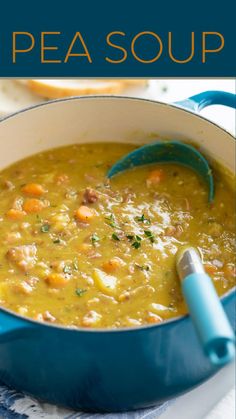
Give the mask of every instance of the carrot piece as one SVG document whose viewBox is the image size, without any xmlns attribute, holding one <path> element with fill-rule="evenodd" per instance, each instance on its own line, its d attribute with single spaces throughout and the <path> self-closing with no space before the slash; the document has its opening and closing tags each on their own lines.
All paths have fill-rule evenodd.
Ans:
<svg viewBox="0 0 236 419">
<path fill-rule="evenodd" d="M 217 267 L 213 265 L 209 264 L 205 264 L 204 266 L 205 270 L 209 275 L 213 275 L 217 273 Z"/>
<path fill-rule="evenodd" d="M 26 212 L 19 209 L 15 209 L 11 208 L 13 209 L 8 210 L 6 214 L 7 217 L 12 220 L 19 220 L 23 218 L 26 214 Z"/>
<path fill-rule="evenodd" d="M 163 320 L 160 316 L 153 314 L 152 314 L 147 318 L 147 322 L 150 324 L 159 323 L 163 321 Z"/>
<path fill-rule="evenodd" d="M 89 222 L 95 215 L 95 214 L 94 210 L 86 206 L 80 206 L 75 212 L 75 217 L 78 221 L 85 222 Z"/>
<path fill-rule="evenodd" d="M 105 272 L 107 273 L 111 273 L 115 271 L 121 267 L 121 261 L 117 258 L 113 258 L 103 263 L 102 267 Z"/>
<path fill-rule="evenodd" d="M 22 187 L 22 192 L 27 195 L 34 196 L 40 196 L 47 192 L 46 191 L 41 184 L 33 183 L 29 183 Z"/>
<path fill-rule="evenodd" d="M 66 286 L 69 280 L 68 278 L 64 278 L 66 277 L 62 275 L 64 274 L 56 273 L 52 273 L 47 276 L 45 281 L 51 286 L 55 288 L 60 288 Z"/>
<path fill-rule="evenodd" d="M 27 213 L 37 213 L 44 209 L 45 207 L 45 203 L 42 201 L 41 200 L 32 198 L 33 199 L 28 199 L 24 202 L 23 207 L 24 211 Z"/>
<path fill-rule="evenodd" d="M 147 186 L 154 185 L 156 185 L 160 183 L 164 178 L 165 174 L 163 170 L 161 169 L 153 169 L 149 174 L 147 178 Z"/>
</svg>

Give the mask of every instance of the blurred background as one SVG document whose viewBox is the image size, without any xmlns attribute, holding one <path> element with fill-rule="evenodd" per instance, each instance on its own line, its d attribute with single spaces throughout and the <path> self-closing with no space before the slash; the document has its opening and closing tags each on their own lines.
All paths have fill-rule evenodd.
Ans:
<svg viewBox="0 0 236 419">
<path fill-rule="evenodd" d="M 183 99 L 205 90 L 221 90 L 233 93 L 236 93 L 235 80 L 231 79 L 125 79 L 40 79 L 34 80 L 4 79 L 0 79 L 0 118 L 6 116 L 19 110 L 47 100 L 64 97 L 80 95 L 109 94 L 132 96 L 157 100 L 165 102 L 172 102 Z M 232 109 L 227 109 L 220 106 L 213 106 L 204 110 L 201 114 L 214 121 L 231 132 L 235 134 L 235 111 Z"/>
</svg>

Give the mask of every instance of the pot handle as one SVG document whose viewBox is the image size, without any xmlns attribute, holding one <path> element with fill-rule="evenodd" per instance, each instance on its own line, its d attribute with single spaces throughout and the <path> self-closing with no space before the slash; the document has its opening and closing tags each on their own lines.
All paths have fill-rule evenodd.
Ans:
<svg viewBox="0 0 236 419">
<path fill-rule="evenodd" d="M 34 325 L 29 322 L 25 321 L 22 319 L 9 314 L 4 312 L 0 310 L 0 345 L 2 341 L 3 342 L 18 338 L 23 336 L 30 331 L 34 330 L 35 329 Z"/>
<path fill-rule="evenodd" d="M 194 111 L 199 112 L 206 107 L 213 105 L 221 105 L 229 107 L 236 109 L 236 95 L 231 93 L 220 91 L 205 91 L 181 101 L 174 102 L 175 105 Z"/>
</svg>

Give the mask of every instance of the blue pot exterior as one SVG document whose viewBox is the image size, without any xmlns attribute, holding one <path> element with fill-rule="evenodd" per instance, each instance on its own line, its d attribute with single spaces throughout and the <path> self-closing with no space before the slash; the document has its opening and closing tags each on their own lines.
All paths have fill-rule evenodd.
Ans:
<svg viewBox="0 0 236 419">
<path fill-rule="evenodd" d="M 172 398 L 191 389 L 204 381 L 217 372 L 203 352 L 191 320 L 189 316 L 151 326 L 134 329 L 107 331 L 75 330 L 38 323 L 23 318 L 0 308 L 0 381 L 13 388 L 49 402 L 75 409 L 99 411 L 122 411 L 148 407 Z M 191 111 L 198 111 L 212 104 L 220 104 L 236 108 L 236 96 L 228 93 L 211 91 L 202 93 L 175 104 Z M 236 295 L 234 289 L 222 299 L 223 306 L 235 332 L 235 313 Z"/>
<path fill-rule="evenodd" d="M 75 409 L 102 411 L 118 411 L 136 409 L 153 405 L 174 397 L 189 390 L 207 379 L 217 371 L 210 363 L 202 350 L 189 316 L 158 325 L 128 330 L 100 331 L 75 330 L 45 325 L 22 319 L 1 309 L 0 316 L 0 324 L 11 323 L 11 331 L 0 334 L 0 381 L 14 388 L 25 392 L 43 400 Z M 224 308 L 235 331 L 235 290 L 224 298 Z"/>
</svg>

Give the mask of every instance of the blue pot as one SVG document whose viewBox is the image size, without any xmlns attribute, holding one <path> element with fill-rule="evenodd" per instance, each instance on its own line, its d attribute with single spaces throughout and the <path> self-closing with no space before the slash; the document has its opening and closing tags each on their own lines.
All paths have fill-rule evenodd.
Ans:
<svg viewBox="0 0 236 419">
<path fill-rule="evenodd" d="M 211 377 L 217 370 L 205 356 L 189 316 L 180 317 L 160 324 L 137 328 L 114 330 L 69 329 L 64 327 L 48 324 L 42 324 L 17 315 L 5 309 L 0 309 L 0 381 L 12 387 L 49 402 L 75 409 L 95 411 L 120 411 L 136 409 L 151 406 L 169 399 L 188 391 Z M 16 130 L 19 126 L 19 132 L 25 129 L 26 137 L 43 125 L 43 119 L 53 107 L 57 113 L 57 119 L 59 124 L 58 113 L 63 104 L 75 101 L 82 107 L 84 99 L 77 98 L 49 103 L 6 119 L 0 123 L 0 133 L 6 134 L 8 121 L 12 119 Z M 206 92 L 178 104 L 178 106 L 190 106 L 192 110 L 214 103 L 220 103 L 235 107 L 235 99 L 233 95 L 216 92 Z M 223 307 L 235 331 L 235 289 L 222 298 Z M 159 104 L 168 111 L 168 107 L 182 115 L 183 112 L 188 112 L 191 118 L 200 118 L 202 125 L 212 123 L 185 110 L 169 105 Z M 30 123 L 41 112 L 38 124 L 26 129 L 21 119 L 22 115 Z M 125 100 L 129 102 L 149 103 L 151 102 L 134 99 L 123 99 L 107 98 L 107 101 Z M 90 98 L 91 103 L 106 99 Z M 213 128 L 218 131 L 224 131 L 218 127 Z M 224 132 L 225 137 L 230 136 Z"/>
</svg>

